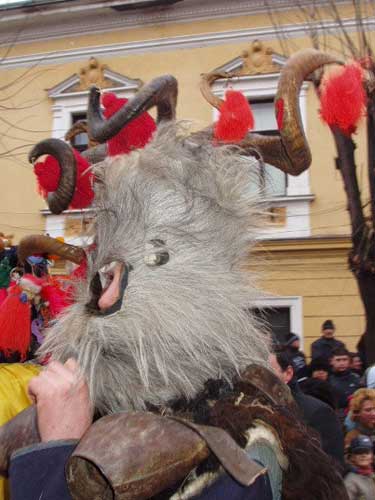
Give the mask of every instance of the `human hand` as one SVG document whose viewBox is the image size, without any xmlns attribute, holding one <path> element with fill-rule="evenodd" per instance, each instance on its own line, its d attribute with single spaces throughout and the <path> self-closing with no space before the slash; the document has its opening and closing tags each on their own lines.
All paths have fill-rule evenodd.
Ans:
<svg viewBox="0 0 375 500">
<path fill-rule="evenodd" d="M 87 382 L 80 373 L 78 363 L 73 359 L 68 359 L 64 365 L 56 361 L 51 361 L 41 373 L 30 381 L 28 389 L 30 396 L 36 404 L 37 410 L 39 432 L 42 442 L 55 440 L 80 439 L 93 422 L 93 410 L 89 395 Z"/>
</svg>

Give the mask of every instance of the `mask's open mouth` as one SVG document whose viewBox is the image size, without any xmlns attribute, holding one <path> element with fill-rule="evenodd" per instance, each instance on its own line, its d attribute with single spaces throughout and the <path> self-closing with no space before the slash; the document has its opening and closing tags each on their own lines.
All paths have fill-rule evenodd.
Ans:
<svg viewBox="0 0 375 500">
<path fill-rule="evenodd" d="M 90 302 L 86 306 L 87 310 L 92 314 L 103 315 L 108 315 L 117 312 L 122 306 L 124 294 L 128 284 L 128 276 L 131 269 L 131 265 L 120 262 L 114 261 L 100 269 L 100 271 L 96 273 L 90 284 L 91 298 Z"/>
</svg>

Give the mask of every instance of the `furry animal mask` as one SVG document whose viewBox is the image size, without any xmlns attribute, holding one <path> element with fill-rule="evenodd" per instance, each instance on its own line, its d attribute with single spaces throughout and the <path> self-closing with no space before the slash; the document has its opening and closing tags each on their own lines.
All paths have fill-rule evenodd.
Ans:
<svg viewBox="0 0 375 500">
<path fill-rule="evenodd" d="M 71 356 L 76 357 L 88 378 L 94 403 L 99 412 L 104 413 L 121 410 L 142 409 L 148 404 L 163 406 L 180 397 L 193 398 L 208 379 L 223 378 L 229 381 L 242 369 L 252 362 L 265 363 L 268 355 L 267 341 L 247 311 L 256 292 L 254 286 L 239 268 L 240 261 L 249 252 L 259 221 L 259 213 L 252 187 L 259 164 L 256 160 L 239 155 L 240 151 L 229 147 L 215 147 L 209 142 L 198 144 L 183 135 L 179 126 L 161 126 L 154 140 L 142 150 L 135 151 L 129 155 L 109 158 L 95 167 L 96 191 L 95 251 L 90 255 L 87 280 L 79 286 L 75 304 L 69 308 L 49 332 L 40 354 L 52 353 L 52 357 L 63 362 Z M 93 300 L 95 286 L 111 262 L 127 265 L 127 287 L 119 285 L 120 300 L 118 310 L 102 315 L 95 306 L 105 291 L 100 290 Z"/>
</svg>

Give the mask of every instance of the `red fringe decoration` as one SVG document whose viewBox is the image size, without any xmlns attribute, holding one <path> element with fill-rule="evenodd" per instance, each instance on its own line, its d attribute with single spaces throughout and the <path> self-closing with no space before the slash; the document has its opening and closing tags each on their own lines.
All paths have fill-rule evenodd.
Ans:
<svg viewBox="0 0 375 500">
<path fill-rule="evenodd" d="M 126 154 L 135 149 L 143 148 L 150 140 L 156 129 L 155 123 L 152 117 L 146 111 L 127 125 L 116 135 L 107 141 L 109 157 L 121 154 Z M 128 100 L 125 98 L 118 98 L 112 93 L 105 93 L 102 98 L 102 103 L 105 108 L 103 114 L 107 119 L 117 112 Z"/>
<path fill-rule="evenodd" d="M 232 90 L 226 90 L 225 99 L 220 109 L 220 116 L 218 121 L 215 125 L 214 136 L 217 140 L 224 142 L 239 142 L 244 138 L 248 131 L 254 128 L 254 118 L 249 104 L 244 95 L 240 92 Z"/>
<path fill-rule="evenodd" d="M 6 288 L 0 288 L 0 306 L 1 306 L 3 302 L 4 302 L 7 297 L 7 292 Z"/>
<path fill-rule="evenodd" d="M 75 192 L 70 207 L 78 209 L 87 207 L 93 202 L 94 194 L 92 187 L 93 177 L 92 171 L 87 171 L 91 165 L 75 150 L 73 150 L 77 163 L 77 182 Z M 46 198 L 49 192 L 54 192 L 57 188 L 60 175 L 60 168 L 56 159 L 51 156 L 47 156 L 43 162 L 37 162 L 34 166 L 34 172 L 37 177 L 38 185 L 38 189 L 41 195 Z"/>
<path fill-rule="evenodd" d="M 29 302 L 23 302 L 19 299 L 22 292 L 22 288 L 16 284 L 9 289 L 9 295 L 2 304 L 0 308 L 0 349 L 6 356 L 18 352 L 21 357 L 21 361 L 25 360 L 30 345 L 31 335 L 31 315 Z"/>
<path fill-rule="evenodd" d="M 70 278 L 73 279 L 78 280 L 82 280 L 86 279 L 87 275 L 87 261 L 86 257 L 76 269 L 71 273 Z"/>
<path fill-rule="evenodd" d="M 366 95 L 363 83 L 363 69 L 356 63 L 351 63 L 340 69 L 338 73 L 332 76 L 323 83 L 320 100 L 321 104 L 321 108 L 320 113 L 323 120 L 331 127 L 337 127 L 345 134 L 349 136 L 355 132 L 359 121 L 364 116 L 366 101 Z"/>
<path fill-rule="evenodd" d="M 44 302 L 48 302 L 48 306 L 51 316 L 55 317 L 63 311 L 70 303 L 68 299 L 66 291 L 62 290 L 56 282 L 54 283 L 48 283 L 42 287 L 41 296 Z"/>
</svg>

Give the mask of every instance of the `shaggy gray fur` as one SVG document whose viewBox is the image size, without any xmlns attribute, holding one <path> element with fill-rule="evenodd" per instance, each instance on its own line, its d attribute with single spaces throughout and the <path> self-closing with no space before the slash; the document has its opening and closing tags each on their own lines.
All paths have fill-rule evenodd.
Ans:
<svg viewBox="0 0 375 500">
<path fill-rule="evenodd" d="M 264 335 L 258 331 L 255 321 L 245 312 L 257 294 L 256 289 L 240 271 L 239 263 L 248 252 L 254 240 L 259 222 L 259 208 L 250 192 L 255 169 L 260 168 L 256 160 L 241 156 L 239 150 L 207 144 L 197 145 L 183 135 L 181 126 L 162 126 L 149 146 L 128 155 L 115 157 L 95 166 L 97 215 L 95 225 L 96 249 L 89 264 L 88 280 L 79 287 L 76 304 L 69 308 L 49 332 L 40 354 L 52 353 L 53 358 L 64 361 L 71 356 L 76 357 L 86 373 L 97 410 L 104 413 L 127 409 L 143 409 L 146 402 L 160 406 L 180 396 L 194 397 L 208 379 L 222 377 L 230 381 L 235 374 L 252 362 L 266 363 L 268 348 Z M 84 307 L 90 298 L 88 285 L 96 272 L 105 264 L 115 260 L 126 261 L 133 266 L 121 310 L 109 316 L 91 316 Z M 153 239 L 165 240 L 170 257 L 169 262 L 159 267 L 147 267 L 144 261 L 146 243 Z"/>
</svg>

